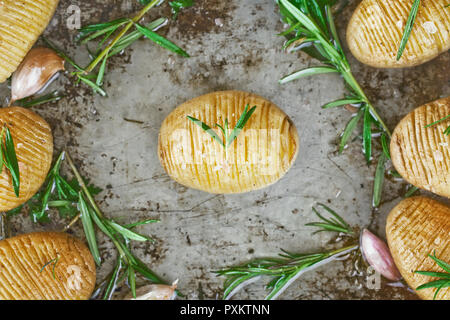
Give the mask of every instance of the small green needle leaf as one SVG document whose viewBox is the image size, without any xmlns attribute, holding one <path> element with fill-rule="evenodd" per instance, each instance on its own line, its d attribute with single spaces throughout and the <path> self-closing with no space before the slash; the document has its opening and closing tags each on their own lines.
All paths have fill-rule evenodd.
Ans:
<svg viewBox="0 0 450 320">
<path fill-rule="evenodd" d="M 401 58 L 405 49 L 413 28 L 419 8 L 420 4 L 420 0 L 414 0 L 405 28 L 403 34 L 397 55 L 397 60 L 398 62 Z"/>
<path fill-rule="evenodd" d="M 387 159 L 386 155 L 383 152 L 379 157 L 375 175 L 373 190 L 373 207 L 376 207 L 375 208 L 379 206 L 381 201 L 381 195 L 382 195 L 385 172 L 385 166 Z"/>
<path fill-rule="evenodd" d="M 5 134 L 5 140 L 2 151 L 5 158 L 5 165 L 10 172 L 12 179 L 14 191 L 16 196 L 19 197 L 20 189 L 20 178 L 19 167 L 14 144 L 10 131 L 8 127 L 6 127 Z"/>
<path fill-rule="evenodd" d="M 185 51 L 167 39 L 151 30 L 139 24 L 135 24 L 136 28 L 140 32 L 149 39 L 151 40 L 162 47 L 180 55 L 180 56 L 187 57 L 191 57 Z"/>
</svg>

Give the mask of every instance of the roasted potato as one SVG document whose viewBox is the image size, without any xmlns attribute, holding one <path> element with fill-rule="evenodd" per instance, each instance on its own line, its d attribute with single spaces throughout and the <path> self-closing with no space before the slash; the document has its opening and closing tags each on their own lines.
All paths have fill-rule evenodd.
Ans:
<svg viewBox="0 0 450 320">
<path fill-rule="evenodd" d="M 396 265 L 409 286 L 414 289 L 423 284 L 437 279 L 432 277 L 414 273 L 414 271 L 426 271 L 443 272 L 428 255 L 435 252 L 437 257 L 443 261 L 450 262 L 450 208 L 445 205 L 426 197 L 412 197 L 404 200 L 391 211 L 387 219 L 386 232 L 389 246 Z M 433 299 L 435 289 L 431 288 L 428 289 L 418 290 L 417 293 L 422 299 Z M 450 300 L 450 287 L 442 289 L 435 299 Z"/>
<path fill-rule="evenodd" d="M 85 300 L 91 297 L 96 282 L 96 271 L 93 258 L 88 248 L 79 240 L 65 233 L 47 232 L 38 232 L 18 236 L 0 241 L 0 300 Z"/>
<path fill-rule="evenodd" d="M 397 61 L 397 54 L 408 17 L 414 0 L 397 0 L 393 1 L 371 0 L 363 0 L 357 8 L 350 21 L 347 30 L 347 42 L 352 53 L 361 62 L 374 67 L 383 68 L 398 68 L 415 66 L 429 61 L 450 48 L 450 8 L 445 8 L 449 1 L 443 0 L 422 0 L 419 9 L 412 32 L 401 59 Z"/>
<path fill-rule="evenodd" d="M 426 126 L 447 116 L 450 115 L 450 96 L 427 104 L 414 110 L 401 120 L 395 129 L 392 136 L 390 147 L 392 160 L 393 164 L 402 177 L 410 183 L 418 187 L 446 197 L 450 197 L 450 136 L 443 133 L 450 124 L 450 119 L 434 126 L 426 128 Z"/>
<path fill-rule="evenodd" d="M 211 93 L 191 100 L 177 107 L 164 121 L 160 129 L 158 153 L 161 164 L 169 175 L 176 181 L 186 186 L 212 193 L 222 194 L 231 193 L 240 193 L 258 189 L 274 183 L 282 177 L 292 165 L 296 158 L 299 146 L 299 138 L 295 126 L 285 113 L 272 103 L 254 94 L 236 91 L 225 91 Z M 256 106 L 255 111 L 234 142 L 226 149 L 192 121 L 187 120 L 187 116 L 191 116 L 209 125 L 220 134 L 215 124 L 223 125 L 228 118 L 230 132 L 234 127 L 248 103 L 250 108 Z"/>
<path fill-rule="evenodd" d="M 54 13 L 60 0 L 4 0 L 0 2 L 0 83 L 5 81 L 17 68 L 27 53 L 47 26 Z"/>
<path fill-rule="evenodd" d="M 53 139 L 50 127 L 46 121 L 32 111 L 20 107 L 0 108 L 0 127 L 6 125 L 9 129 L 14 142 L 15 149 L 19 166 L 20 180 L 20 189 L 19 198 L 15 195 L 12 183 L 12 179 L 8 170 L 4 169 L 0 175 L 0 211 L 8 211 L 22 204 L 31 198 L 39 189 L 44 182 L 51 165 L 53 149 Z"/>
</svg>

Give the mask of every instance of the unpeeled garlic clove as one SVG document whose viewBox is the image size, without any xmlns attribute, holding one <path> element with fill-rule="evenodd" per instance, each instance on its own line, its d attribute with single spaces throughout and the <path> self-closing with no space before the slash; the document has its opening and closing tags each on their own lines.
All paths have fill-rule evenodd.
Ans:
<svg viewBox="0 0 450 320">
<path fill-rule="evenodd" d="M 395 264 L 389 249 L 385 242 L 380 239 L 367 229 L 364 229 L 361 234 L 360 243 L 361 251 L 365 260 L 371 266 L 378 272 L 388 279 L 394 281 L 399 281 L 402 277 Z"/>
<path fill-rule="evenodd" d="M 53 50 L 42 47 L 37 47 L 30 50 L 14 74 L 13 73 L 11 91 L 12 91 L 11 104 L 15 101 L 28 97 L 40 91 L 56 73 L 64 69 L 64 64 L 65 60 L 57 55 Z"/>
<path fill-rule="evenodd" d="M 177 280 L 171 286 L 167 285 L 148 285 L 141 287 L 136 290 L 136 298 L 133 298 L 131 294 L 126 296 L 125 300 L 174 300 L 176 295 L 175 291 L 177 287 Z"/>
</svg>

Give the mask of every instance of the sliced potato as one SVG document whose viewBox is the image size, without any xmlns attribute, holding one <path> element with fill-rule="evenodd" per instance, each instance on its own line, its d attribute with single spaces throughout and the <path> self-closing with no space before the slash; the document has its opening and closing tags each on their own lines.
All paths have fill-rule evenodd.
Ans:
<svg viewBox="0 0 450 320">
<path fill-rule="evenodd" d="M 393 209 L 390 213 L 387 220 L 386 231 L 389 247 L 395 262 L 400 272 L 410 287 L 414 289 L 421 285 L 438 279 L 431 277 L 414 273 L 414 271 L 424 271 L 443 272 L 428 255 L 435 252 L 437 257 L 443 261 L 450 262 L 450 208 L 434 200 L 424 197 L 412 197 L 404 200 Z M 416 291 L 419 296 L 423 299 L 433 299 L 435 289 L 430 288 Z M 442 289 L 435 299 L 450 300 L 450 287 Z"/>
<path fill-rule="evenodd" d="M 449 1 L 443 0 L 422 0 L 420 6 L 412 32 L 401 59 L 397 61 L 397 54 L 408 17 L 414 0 L 397 0 L 393 1 L 371 0 L 363 0 L 354 13 L 347 28 L 347 40 L 350 50 L 357 59 L 370 66 L 382 68 L 394 68 L 415 66 L 429 61 L 450 48 L 450 8 L 445 8 Z"/>
<path fill-rule="evenodd" d="M 427 104 L 416 109 L 403 118 L 394 130 L 390 145 L 392 161 L 396 169 L 406 181 L 418 187 L 446 197 L 450 197 L 450 136 L 444 134 L 445 129 L 450 125 L 450 119 L 432 127 L 426 128 L 424 127 L 449 115 L 450 115 L 450 96 Z"/>
<path fill-rule="evenodd" d="M 285 113 L 272 103 L 254 94 L 236 91 L 224 91 L 212 93 L 198 97 L 179 106 L 165 119 L 160 130 L 158 151 L 160 162 L 169 175 L 176 181 L 186 186 L 208 192 L 221 194 L 230 193 L 240 193 L 262 188 L 276 182 L 286 173 L 296 159 L 299 145 L 299 138 L 295 126 Z M 226 118 L 229 122 L 229 130 L 233 129 L 247 104 L 251 107 L 256 106 L 255 111 L 237 138 L 226 150 L 209 135 L 193 122 L 188 120 L 186 116 L 191 116 L 202 121 L 210 126 L 222 137 L 220 132 L 215 124 L 224 125 Z"/>
<path fill-rule="evenodd" d="M 47 232 L 38 232 L 19 236 L 0 241 L 0 299 L 9 300 L 82 300 L 90 298 L 96 283 L 96 271 L 94 261 L 88 248 L 79 240 L 65 233 Z"/>
<path fill-rule="evenodd" d="M 0 127 L 6 124 L 11 133 L 14 143 L 19 166 L 20 180 L 20 190 L 19 197 L 15 196 L 11 176 L 9 171 L 4 169 L 0 175 L 0 211 L 8 211 L 22 204 L 31 198 L 39 189 L 44 182 L 51 165 L 53 149 L 53 139 L 50 127 L 46 121 L 32 111 L 20 107 L 0 108 Z"/>
<path fill-rule="evenodd" d="M 5 81 L 17 68 L 27 53 L 47 26 L 54 13 L 60 0 L 4 0 L 0 2 L 0 83 Z"/>
</svg>

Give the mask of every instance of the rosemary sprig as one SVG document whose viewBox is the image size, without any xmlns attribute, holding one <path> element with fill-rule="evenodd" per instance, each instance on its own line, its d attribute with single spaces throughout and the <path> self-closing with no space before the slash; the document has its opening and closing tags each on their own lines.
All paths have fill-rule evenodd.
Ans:
<svg viewBox="0 0 450 320">
<path fill-rule="evenodd" d="M 450 115 L 447 115 L 441 119 L 434 122 L 425 126 L 425 128 L 428 128 L 434 126 L 443 122 L 449 119 L 450 119 Z M 444 134 L 446 135 L 450 135 L 450 125 L 444 130 Z"/>
<path fill-rule="evenodd" d="M 14 144 L 9 128 L 4 124 L 2 130 L 0 134 L 0 175 L 2 172 L 4 167 L 9 170 L 12 180 L 13 187 L 16 197 L 19 197 L 20 189 L 20 176 L 19 167 Z"/>
<path fill-rule="evenodd" d="M 57 258 L 55 258 L 44 264 L 45 265 L 41 268 L 40 272 L 41 274 L 48 265 L 53 264 L 52 271 L 53 280 L 54 279 L 56 279 L 56 276 L 55 269 L 60 257 L 58 255 Z"/>
<path fill-rule="evenodd" d="M 406 47 L 408 41 L 410 37 L 417 15 L 420 5 L 421 1 L 419 0 L 414 0 L 411 10 L 409 14 L 408 18 L 402 37 L 400 45 L 398 51 L 396 58 L 398 62 L 401 58 Z"/>
<path fill-rule="evenodd" d="M 158 0 L 150 1 L 139 1 L 146 5 L 132 18 L 121 18 L 108 22 L 89 25 L 81 28 L 77 39 L 82 45 L 94 40 L 99 40 L 96 52 L 90 52 L 91 58 L 89 65 L 84 68 L 79 65 L 71 58 L 47 39 L 43 39 L 50 47 L 75 68 L 71 75 L 76 77 L 76 83 L 81 82 L 91 87 L 93 91 L 103 96 L 108 95 L 103 88 L 104 77 L 106 72 L 108 59 L 124 50 L 140 38 L 144 36 L 164 48 L 176 53 L 181 56 L 186 57 L 190 57 L 185 51 L 172 42 L 156 33 L 155 31 L 166 23 L 168 19 L 160 18 L 145 26 L 138 23 L 149 10 L 164 1 Z"/>
<path fill-rule="evenodd" d="M 420 290 L 428 288 L 436 288 L 433 299 L 437 299 L 436 298 L 441 289 L 448 287 L 450 287 L 450 264 L 446 263 L 445 261 L 441 260 L 436 257 L 436 252 L 434 251 L 433 255 L 429 254 L 428 256 L 433 260 L 434 260 L 439 267 L 445 271 L 443 272 L 419 271 L 415 271 L 415 273 L 427 276 L 438 278 L 438 280 L 434 280 L 425 284 L 423 284 L 416 288 L 416 290 Z"/>
<path fill-rule="evenodd" d="M 229 127 L 229 123 L 227 117 L 225 120 L 224 126 L 217 124 L 216 125 L 221 131 L 223 135 L 223 141 L 219 136 L 210 126 L 199 120 L 191 116 L 187 116 L 187 119 L 191 121 L 212 137 L 216 141 L 225 149 L 229 147 L 238 136 L 241 132 L 256 109 L 256 105 L 249 110 L 248 111 L 249 105 L 247 104 L 244 109 L 244 110 L 231 133 L 230 134 Z"/>
<path fill-rule="evenodd" d="M 265 299 L 275 299 L 281 294 L 297 279 L 304 273 L 342 257 L 355 250 L 360 246 L 356 244 L 346 247 L 334 250 L 323 252 L 303 254 L 296 254 L 282 250 L 278 257 L 268 258 L 259 258 L 242 265 L 216 271 L 215 273 L 226 278 L 224 285 L 224 299 L 229 299 L 236 293 L 245 286 L 256 281 L 260 280 L 264 275 L 272 278 L 266 287 L 270 292 Z M 334 217 L 329 219 L 324 217 L 313 207 L 314 212 L 323 222 L 315 222 L 306 224 L 306 226 L 318 227 L 322 229 L 316 232 L 325 231 L 342 232 L 349 235 L 354 235 L 354 232 L 348 224 L 333 210 L 322 204 L 318 204 L 330 213 Z"/>
<path fill-rule="evenodd" d="M 322 108 L 326 109 L 351 104 L 358 107 L 359 111 L 351 118 L 342 134 L 338 152 L 343 151 L 358 123 L 363 120 L 363 152 L 368 163 L 373 159 L 373 141 L 375 137 L 373 127 L 380 128 L 386 146 L 391 136 L 391 132 L 354 77 L 347 59 L 340 42 L 335 25 L 331 7 L 336 2 L 332 0 L 317 0 L 305 1 L 277 0 L 282 15 L 285 21 L 290 27 L 280 35 L 290 37 L 287 43 L 297 43 L 297 49 L 301 50 L 322 62 L 322 66 L 313 67 L 298 71 L 281 79 L 279 83 L 283 84 L 293 80 L 312 75 L 330 73 L 339 73 L 345 81 L 350 92 L 345 98 L 325 104 Z M 373 205 L 378 206 L 380 202 L 381 187 L 384 176 L 380 174 L 386 159 L 380 159 L 377 182 L 374 186 Z M 388 153 L 388 149 L 384 148 L 385 153 Z"/>
<path fill-rule="evenodd" d="M 263 276 L 268 276 L 273 279 L 267 284 L 266 288 L 271 290 L 265 299 L 270 300 L 275 299 L 282 293 L 299 277 L 304 273 L 338 258 L 344 256 L 350 252 L 357 249 L 359 245 L 355 245 L 346 247 L 339 249 L 326 252 L 303 254 L 295 254 L 283 250 L 279 257 L 256 259 L 246 264 L 221 270 L 215 272 L 220 276 L 224 276 L 227 278 L 224 284 L 224 299 L 229 299 L 244 286 L 251 283 L 259 280 Z"/>
</svg>

